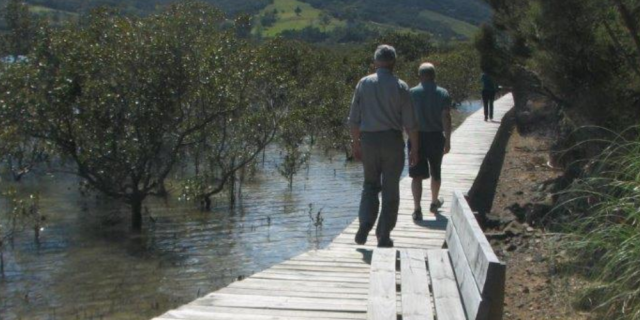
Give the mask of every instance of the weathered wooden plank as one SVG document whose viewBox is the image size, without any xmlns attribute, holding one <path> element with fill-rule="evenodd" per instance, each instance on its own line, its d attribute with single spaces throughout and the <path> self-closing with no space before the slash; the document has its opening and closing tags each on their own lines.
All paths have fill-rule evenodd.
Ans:
<svg viewBox="0 0 640 320">
<path fill-rule="evenodd" d="M 345 268 L 367 268 L 370 266 L 361 260 L 363 259 L 354 258 L 347 260 L 347 258 L 337 259 L 330 259 L 326 258 L 322 259 L 300 258 L 296 258 L 282 263 L 279 265 L 296 266 L 325 266 Z"/>
<path fill-rule="evenodd" d="M 362 267 L 358 268 L 354 268 L 322 266 L 313 266 L 307 265 L 301 266 L 284 264 L 280 264 L 267 269 L 271 272 L 276 272 L 280 273 L 284 272 L 299 273 L 312 272 L 316 273 L 335 274 L 343 276 L 352 277 L 361 277 L 364 272 L 364 274 L 368 273 L 369 268 Z"/>
<path fill-rule="evenodd" d="M 302 290 L 279 288 L 272 289 L 268 288 L 249 288 L 227 287 L 217 291 L 219 293 L 226 294 L 249 295 L 256 295 L 273 296 L 310 298 L 325 299 L 339 299 L 356 300 L 360 302 L 366 301 L 368 297 L 368 292 L 361 292 L 357 293 L 340 291 L 332 291 L 328 292 L 315 289 L 317 288 L 309 288 L 306 290 Z"/>
<path fill-rule="evenodd" d="M 346 283 L 350 282 L 355 283 L 368 283 L 368 279 L 364 278 L 351 278 L 331 277 L 317 276 L 311 277 L 308 275 L 281 274 L 273 273 L 265 273 L 263 272 L 251 277 L 253 278 L 260 279 L 283 280 L 298 280 L 302 281 L 309 280 L 330 282 L 339 283 Z"/>
<path fill-rule="evenodd" d="M 392 248 L 379 248 L 374 251 L 372 261 L 370 276 L 370 287 L 367 311 L 369 320 L 396 320 L 396 315 L 397 311 L 396 306 L 396 250 Z"/>
<path fill-rule="evenodd" d="M 155 318 L 159 320 L 299 320 L 320 319 L 343 320 L 351 320 L 348 318 L 322 318 L 318 317 L 314 318 L 305 317 L 283 316 L 268 316 L 257 314 L 240 314 L 232 313 L 210 312 L 204 312 L 187 310 L 185 311 L 171 311 L 167 313 L 160 318 Z"/>
<path fill-rule="evenodd" d="M 182 307 L 176 310 L 191 310 L 204 312 L 209 314 L 222 313 L 227 314 L 250 315 L 254 315 L 275 316 L 288 318 L 295 317 L 299 317 L 309 319 L 329 319 L 333 320 L 338 319 L 366 319 L 366 312 L 341 312 L 319 311 L 292 310 L 280 309 L 239 308 L 216 306 L 204 306 L 191 304 Z"/>
<path fill-rule="evenodd" d="M 427 259 L 432 286 L 435 309 L 435 313 L 438 320 L 464 320 L 466 317 L 458 287 L 456 282 L 454 273 L 447 250 L 437 249 L 437 250 L 427 250 Z"/>
<path fill-rule="evenodd" d="M 461 245 L 467 257 L 476 280 L 478 286 L 482 291 L 487 277 L 487 273 L 491 263 L 501 263 L 493 251 L 481 228 L 477 223 L 473 214 L 461 192 L 456 191 L 453 196 L 454 202 L 454 206 L 452 209 L 452 214 L 451 221 L 458 231 Z"/>
<path fill-rule="evenodd" d="M 408 249 L 400 249 L 401 263 L 401 272 L 402 278 L 401 282 L 402 304 L 402 312 L 403 320 L 434 320 L 434 315 L 430 295 L 428 274 L 426 266 L 425 254 L 422 250 Z"/>
<path fill-rule="evenodd" d="M 497 257 L 491 247 L 482 230 L 478 224 L 464 196 L 461 192 L 455 192 L 453 197 L 454 205 L 451 220 L 457 231 L 460 244 L 468 261 L 478 287 L 481 294 L 487 305 L 486 317 L 494 319 L 502 314 L 504 298 L 504 289 L 506 273 L 506 267 Z M 485 317 L 482 313 L 480 320 Z"/>
<path fill-rule="evenodd" d="M 482 305 L 482 297 L 464 251 L 461 245 L 458 233 L 454 224 L 450 224 L 447 229 L 447 240 L 448 250 L 455 275 L 456 281 L 461 294 L 463 304 L 468 319 L 484 319 L 486 316 L 487 308 L 486 303 Z"/>
<path fill-rule="evenodd" d="M 338 299 L 319 299 L 291 297 L 267 296 L 254 296 L 232 295 L 218 293 L 213 293 L 192 303 L 198 305 L 233 307 L 275 309 L 300 310 L 305 310 L 343 312 L 366 312 L 366 306 L 364 302 L 350 301 Z"/>
<path fill-rule="evenodd" d="M 241 282 L 237 282 L 227 287 L 230 288 L 246 288 L 244 289 L 260 288 L 268 290 L 271 289 L 276 290 L 283 289 L 301 291 L 326 292 L 360 293 L 368 293 L 368 283 L 344 283 L 328 282 L 309 280 L 300 280 L 296 281 L 286 280 L 270 280 L 249 278 Z"/>
</svg>

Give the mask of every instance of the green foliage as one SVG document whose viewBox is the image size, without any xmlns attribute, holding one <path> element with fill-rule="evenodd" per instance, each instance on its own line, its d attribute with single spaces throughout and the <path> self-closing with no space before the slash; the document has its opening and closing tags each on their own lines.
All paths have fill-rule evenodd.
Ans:
<svg viewBox="0 0 640 320">
<path fill-rule="evenodd" d="M 404 61 L 414 62 L 427 55 L 433 52 L 434 48 L 434 44 L 432 40 L 428 35 L 405 33 L 388 33 L 378 38 L 372 46 L 371 51 L 375 50 L 378 44 L 385 44 L 392 45 L 396 50 L 399 57 Z"/>
<path fill-rule="evenodd" d="M 28 3 L 39 6 L 67 12 L 86 13 L 96 8 L 106 6 L 114 8 L 119 8 L 123 13 L 128 14 L 145 15 L 155 13 L 158 7 L 164 8 L 176 2 L 172 0 L 27 0 Z M 207 0 L 206 3 L 213 5 L 221 9 L 226 13 L 232 16 L 245 13 L 254 14 L 269 4 L 274 0 Z"/>
<path fill-rule="evenodd" d="M 573 184 L 561 197 L 562 204 L 557 210 L 562 211 L 561 226 L 572 235 L 567 237 L 563 244 L 569 251 L 569 256 L 576 258 L 571 261 L 571 266 L 592 280 L 598 290 L 592 307 L 599 317 L 610 319 L 632 320 L 640 318 L 640 294 L 637 289 L 640 282 L 640 272 L 637 265 L 640 260 L 640 213 L 638 206 L 640 199 L 640 139 L 627 140 L 620 136 L 615 140 L 606 142 L 609 146 L 604 153 L 589 163 L 589 172 Z"/>
<path fill-rule="evenodd" d="M 276 10 L 271 10 L 273 11 L 268 11 L 262 15 L 261 14 L 260 21 L 261 26 L 268 28 L 269 27 L 273 26 L 278 20 L 278 11 Z"/>
<path fill-rule="evenodd" d="M 287 83 L 288 79 L 281 76 L 281 72 L 264 65 L 265 57 L 260 50 L 251 50 L 244 48 L 247 52 L 239 57 L 238 67 L 245 66 L 242 70 L 245 74 L 242 82 L 235 83 L 240 89 L 235 96 L 237 100 L 235 109 L 226 116 L 213 121 L 207 126 L 201 128 L 194 136 L 195 143 L 187 148 L 188 154 L 194 161 L 195 175 L 187 179 L 183 188 L 183 199 L 203 200 L 205 209 L 210 209 L 212 196 L 221 192 L 229 182 L 234 182 L 236 173 L 248 165 L 271 143 L 274 138 L 288 107 L 285 101 L 292 92 L 288 90 Z"/>
<path fill-rule="evenodd" d="M 8 170 L 14 181 L 19 182 L 24 176 L 28 174 L 39 165 L 48 160 L 50 151 L 46 144 L 39 140 L 28 136 L 20 130 L 21 126 L 7 123 L 0 132 L 0 163 L 6 163 Z"/>
<path fill-rule="evenodd" d="M 49 159 L 49 156 L 53 151 L 47 144 L 40 140 L 29 136 L 23 122 L 18 120 L 19 114 L 22 110 L 18 109 L 13 112 L 6 107 L 8 102 L 5 96 L 0 96 L 0 164 L 6 165 L 8 172 L 14 181 L 19 182 L 24 176 Z M 0 86 L 0 92 L 4 92 L 8 96 L 14 93 L 12 90 L 22 79 L 17 79 L 13 77 L 21 77 L 22 73 L 10 71 L 21 68 L 20 64 L 25 62 L 17 62 L 14 65 L 9 63 L 0 65 Z"/>
<path fill-rule="evenodd" d="M 640 40 L 638 33 L 640 18 L 637 4 L 631 1 L 613 0 L 605 1 L 589 0 L 585 1 L 577 0 L 564 1 L 536 0 L 500 1 L 490 1 L 496 12 L 494 27 L 485 27 L 476 44 L 482 55 L 482 66 L 503 82 L 517 87 L 526 87 L 529 91 L 545 95 L 562 104 L 576 118 L 587 123 L 613 128 L 633 125 L 640 114 L 637 108 L 640 83 Z"/>
<path fill-rule="evenodd" d="M 115 16 L 104 10 L 95 12 L 86 27 L 70 27 L 51 34 L 37 46 L 28 63 L 9 69 L 7 75 L 15 89 L 3 91 L 9 93 L 1 98 L 16 115 L 16 120 L 26 125 L 31 135 L 46 140 L 75 162 L 79 174 L 94 188 L 112 197 L 123 200 L 132 206 L 133 228 L 140 229 L 142 201 L 149 195 L 165 196 L 165 179 L 171 172 L 180 154 L 198 138 L 203 129 L 213 126 L 234 125 L 234 119 L 252 107 L 245 92 L 252 78 L 247 68 L 252 68 L 251 50 L 231 32 L 221 32 L 219 27 L 224 18 L 221 12 L 203 4 L 187 2 L 172 7 L 160 15 L 141 19 Z"/>
<path fill-rule="evenodd" d="M 314 213 L 314 208 L 313 203 L 309 203 L 309 208 L 308 215 L 313 224 L 316 228 L 320 228 L 322 227 L 324 222 L 324 218 L 322 216 L 323 208 Z"/>
<path fill-rule="evenodd" d="M 5 208 L 0 208 L 0 275 L 4 275 L 4 262 L 3 255 L 7 244 L 12 244 L 16 236 L 27 228 L 31 228 L 34 232 L 34 241 L 39 244 L 39 237 L 41 229 L 45 219 L 40 210 L 40 198 L 39 194 L 30 194 L 26 199 L 21 197 L 15 188 L 10 188 L 2 193 L 2 196 L 7 199 L 7 204 Z"/>
<path fill-rule="evenodd" d="M 6 6 L 2 7 L 2 17 L 6 25 L 7 30 L 6 34 L 0 34 L 0 56 L 11 55 L 15 56 L 26 55 L 32 47 L 35 36 L 40 23 L 29 11 L 29 6 L 20 0 L 10 0 Z"/>
<path fill-rule="evenodd" d="M 470 95 L 476 94 L 481 91 L 479 79 L 479 74 L 481 74 L 479 56 L 476 51 L 471 48 L 464 46 L 460 46 L 454 50 L 447 52 L 434 54 L 427 56 L 426 60 L 434 64 L 437 70 L 437 81 L 439 85 L 447 89 L 454 103 L 459 104 L 468 99 Z"/>
<path fill-rule="evenodd" d="M 293 189 L 293 179 L 294 177 L 308 160 L 309 154 L 300 150 L 302 145 L 303 139 L 301 139 L 293 143 L 284 143 L 284 150 L 285 154 L 283 158 L 281 163 L 277 167 L 278 171 L 281 175 L 287 179 L 288 183 L 289 189 Z"/>
</svg>

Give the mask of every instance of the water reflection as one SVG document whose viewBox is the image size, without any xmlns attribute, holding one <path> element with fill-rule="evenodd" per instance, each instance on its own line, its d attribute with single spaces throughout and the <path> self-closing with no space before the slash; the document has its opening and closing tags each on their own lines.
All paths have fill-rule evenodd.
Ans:
<svg viewBox="0 0 640 320">
<path fill-rule="evenodd" d="M 461 112 L 467 114 L 472 113 L 483 108 L 481 100 L 471 100 L 469 101 L 465 101 L 459 105 L 456 109 Z"/>
<path fill-rule="evenodd" d="M 128 231 L 127 208 L 111 201 L 92 196 L 88 199 L 79 196 L 76 177 L 63 176 L 33 178 L 20 186 L 23 192 L 38 190 L 42 193 L 41 208 L 47 219 L 40 246 L 36 246 L 28 232 L 20 236 L 6 255 L 6 276 L 0 282 L 0 319 L 147 319 L 229 284 L 239 277 L 252 274 L 308 250 L 324 247 L 355 218 L 361 171 L 358 165 L 344 163 L 339 156 L 314 153 L 312 165 L 296 177 L 293 190 L 289 191 L 286 181 L 274 170 L 279 154 L 271 151 L 264 165 L 253 180 L 244 184 L 242 202 L 231 211 L 220 198 L 212 212 L 202 212 L 190 205 L 171 200 L 167 203 L 155 200 L 147 204 L 154 222 L 147 221 L 148 229 L 140 236 L 132 236 Z M 309 204 L 313 204 L 314 213 L 322 209 L 324 221 L 322 228 L 316 228 L 308 215 Z"/>
</svg>

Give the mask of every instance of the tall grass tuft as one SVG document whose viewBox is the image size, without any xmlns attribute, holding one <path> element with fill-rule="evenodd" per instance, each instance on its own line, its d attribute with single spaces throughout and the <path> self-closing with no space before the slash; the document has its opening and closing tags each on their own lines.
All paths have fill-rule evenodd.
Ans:
<svg viewBox="0 0 640 320">
<path fill-rule="evenodd" d="M 564 213 L 562 225 L 570 235 L 563 240 L 571 260 L 570 264 L 593 281 L 594 288 L 588 288 L 592 310 L 604 319 L 640 320 L 640 139 L 636 138 L 630 140 L 618 135 L 598 158 L 592 160 L 587 166 L 587 173 L 573 184 L 561 197 L 560 207 Z"/>
</svg>

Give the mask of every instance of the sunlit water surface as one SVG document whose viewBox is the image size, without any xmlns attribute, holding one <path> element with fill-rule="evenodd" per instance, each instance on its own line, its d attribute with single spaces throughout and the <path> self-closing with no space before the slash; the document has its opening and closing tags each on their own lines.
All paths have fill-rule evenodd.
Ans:
<svg viewBox="0 0 640 320">
<path fill-rule="evenodd" d="M 175 195 L 168 201 L 152 200 L 145 203 L 154 222 L 147 217 L 143 235 L 135 236 L 129 232 L 128 209 L 116 202 L 94 196 L 80 196 L 77 178 L 66 175 L 41 175 L 32 177 L 18 186 L 24 193 L 38 191 L 41 195 L 41 211 L 47 218 L 38 246 L 34 241 L 32 232 L 23 232 L 5 254 L 5 275 L 0 280 L 0 319 L 148 319 L 232 283 L 240 277 L 247 276 L 309 250 L 323 248 L 356 218 L 362 178 L 361 166 L 345 162 L 343 155 L 314 152 L 309 166 L 296 175 L 292 191 L 275 168 L 281 156 L 275 149 L 271 149 L 264 164 L 258 164 L 255 176 L 242 185 L 242 197 L 235 209 L 230 209 L 224 197 L 219 198 L 212 212 L 203 212 L 191 203 L 178 202 Z M 323 225 L 317 228 L 309 216 L 310 204 L 314 213 L 322 209 Z M 463 111 L 476 111 L 480 105 L 476 102 L 462 106 Z M 11 185 L 4 180 L 0 184 L 0 190 Z"/>
</svg>

